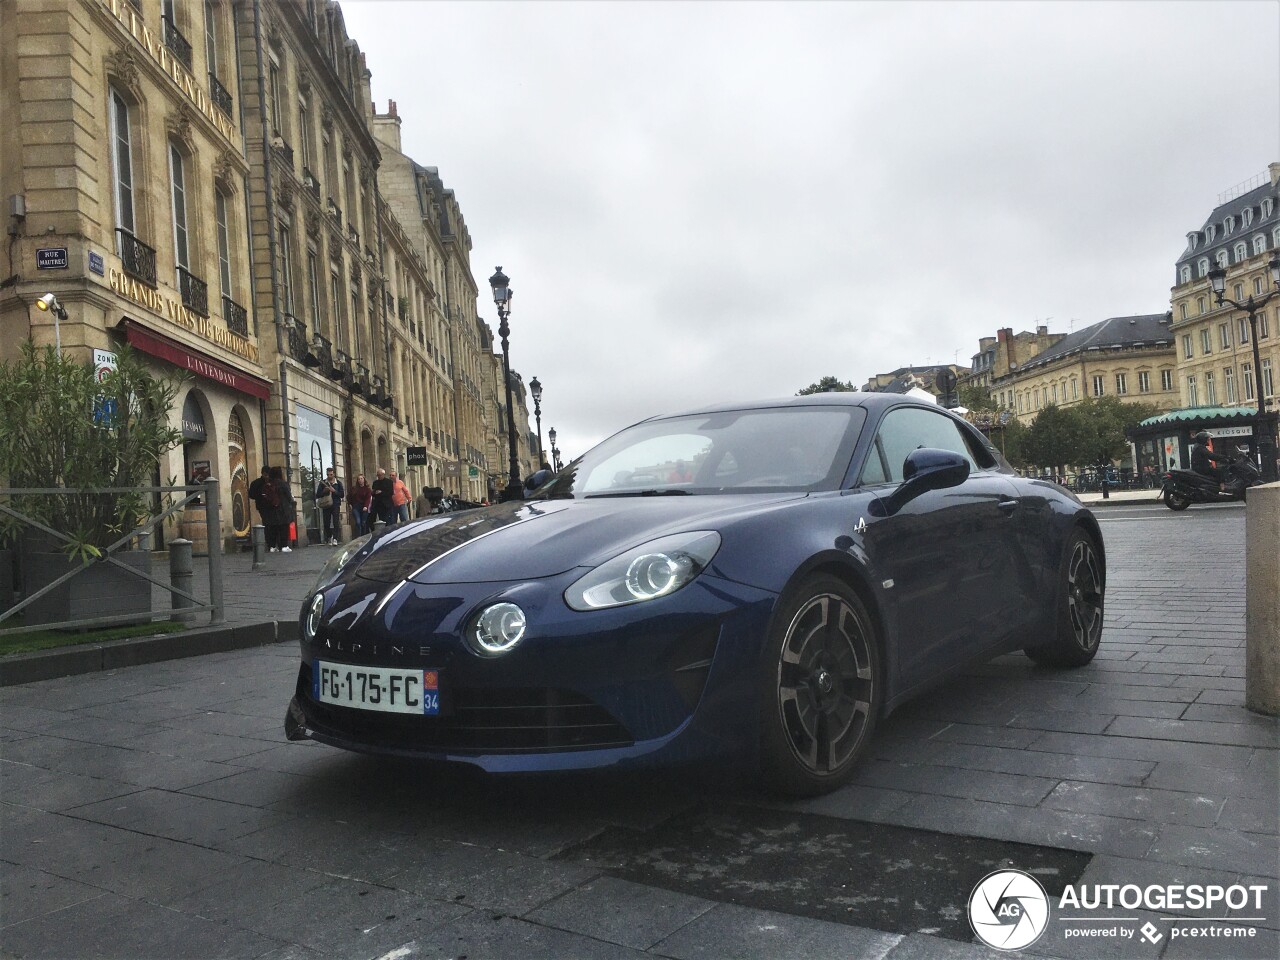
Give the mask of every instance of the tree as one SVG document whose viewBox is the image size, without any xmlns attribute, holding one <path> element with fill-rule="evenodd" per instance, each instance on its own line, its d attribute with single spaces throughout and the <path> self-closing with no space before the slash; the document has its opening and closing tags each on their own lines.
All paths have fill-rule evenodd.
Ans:
<svg viewBox="0 0 1280 960">
<path fill-rule="evenodd" d="M 1081 464 L 1109 463 L 1127 457 L 1129 446 L 1126 433 L 1140 422 L 1161 412 L 1159 407 L 1145 403 L 1130 403 L 1115 397 L 1088 398 L 1071 410 L 1079 418 L 1080 440 L 1079 458 L 1073 462 Z"/>
<path fill-rule="evenodd" d="M 958 399 L 959 405 L 967 409 L 977 411 L 994 411 L 996 406 L 987 389 L 977 384 L 969 384 L 959 388 L 959 394 Z"/>
<path fill-rule="evenodd" d="M 825 376 L 818 381 L 798 391 L 796 395 L 799 396 L 830 392 L 855 392 L 859 389 L 851 382 L 838 380 L 835 376 Z"/>
<path fill-rule="evenodd" d="M 1030 461 L 1038 466 L 1057 468 L 1065 465 L 1089 462 L 1080 459 L 1082 452 L 1087 449 L 1088 427 L 1076 408 L 1065 409 L 1052 404 L 1040 411 L 1031 424 L 1025 450 Z"/>
</svg>

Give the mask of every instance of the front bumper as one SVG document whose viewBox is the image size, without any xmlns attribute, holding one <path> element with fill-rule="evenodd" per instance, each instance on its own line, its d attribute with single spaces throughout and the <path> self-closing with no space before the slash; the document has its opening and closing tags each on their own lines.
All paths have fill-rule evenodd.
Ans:
<svg viewBox="0 0 1280 960">
<path fill-rule="evenodd" d="M 302 661 L 285 728 L 291 739 L 306 737 L 345 749 L 468 763 L 493 772 L 542 771 L 667 764 L 702 758 L 734 759 L 754 752 L 760 653 L 775 595 L 705 574 L 676 594 L 649 603 L 585 613 L 568 610 L 560 596 L 578 572 L 560 577 L 506 584 L 406 585 L 391 600 L 370 594 L 371 583 L 356 577 L 326 590 L 325 624 L 312 642 L 302 641 Z M 431 668 L 440 671 L 442 715 L 431 717 L 386 714 L 317 702 L 312 693 L 312 664 L 316 659 L 349 664 Z M 461 628 L 479 606 L 501 599 L 519 603 L 529 616 L 529 635 L 514 651 L 497 659 L 473 656 L 461 640 Z"/>
</svg>

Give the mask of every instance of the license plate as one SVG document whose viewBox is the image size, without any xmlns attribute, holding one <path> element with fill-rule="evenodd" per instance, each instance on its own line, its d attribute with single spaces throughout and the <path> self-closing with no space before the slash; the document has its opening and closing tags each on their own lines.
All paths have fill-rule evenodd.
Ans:
<svg viewBox="0 0 1280 960">
<path fill-rule="evenodd" d="M 372 711 L 433 716 L 440 714 L 440 675 L 438 670 L 426 669 L 414 670 L 372 667 L 315 660 L 313 664 L 313 698 L 319 702 Z"/>
</svg>

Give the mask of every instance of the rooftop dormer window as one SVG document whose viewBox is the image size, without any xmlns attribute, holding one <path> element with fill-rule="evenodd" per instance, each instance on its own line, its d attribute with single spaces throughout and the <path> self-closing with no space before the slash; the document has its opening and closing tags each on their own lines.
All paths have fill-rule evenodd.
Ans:
<svg viewBox="0 0 1280 960">
<path fill-rule="evenodd" d="M 1243 211 L 1242 218 L 1243 225 L 1246 227 L 1252 224 L 1253 216 L 1253 208 L 1251 207 Z"/>
<path fill-rule="evenodd" d="M 1189 243 L 1190 249 L 1194 250 L 1198 248 L 1199 232 L 1192 232 L 1187 235 Z"/>
<path fill-rule="evenodd" d="M 1212 242 L 1216 236 L 1216 224 L 1212 224 L 1207 227 L 1206 234 L 1206 242 Z"/>
<path fill-rule="evenodd" d="M 1229 256 L 1226 250 L 1219 250 L 1216 255 L 1216 259 L 1219 266 L 1220 267 L 1225 269 L 1229 264 Z"/>
<path fill-rule="evenodd" d="M 1235 220 L 1234 216 L 1228 216 L 1224 222 L 1224 235 L 1229 234 L 1235 229 Z"/>
<path fill-rule="evenodd" d="M 1272 212 L 1274 204 L 1272 198 L 1266 198 L 1262 201 L 1261 210 L 1261 214 L 1264 219 L 1270 216 Z"/>
<path fill-rule="evenodd" d="M 1247 246 L 1244 242 L 1240 242 L 1235 245 L 1235 259 L 1238 264 L 1247 258 Z"/>
</svg>

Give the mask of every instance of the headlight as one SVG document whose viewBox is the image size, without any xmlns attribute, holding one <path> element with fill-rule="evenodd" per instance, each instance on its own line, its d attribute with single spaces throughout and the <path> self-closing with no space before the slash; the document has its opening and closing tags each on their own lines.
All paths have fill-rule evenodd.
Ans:
<svg viewBox="0 0 1280 960">
<path fill-rule="evenodd" d="M 507 653 L 523 639 L 527 624 L 525 616 L 520 607 L 510 602 L 499 602 L 486 607 L 471 623 L 464 634 L 473 651 L 482 656 L 491 657 Z"/>
<path fill-rule="evenodd" d="M 312 591 L 316 591 L 332 582 L 339 574 L 341 570 L 372 538 L 372 534 L 367 534 L 348 543 L 326 562 L 319 575 Z"/>
<path fill-rule="evenodd" d="M 324 594 L 316 593 L 307 608 L 303 623 L 303 639 L 309 641 L 314 638 L 319 628 L 324 607 Z"/>
<path fill-rule="evenodd" d="M 710 563 L 721 543 L 721 537 L 715 532 L 695 531 L 654 540 L 608 561 L 575 582 L 565 592 L 566 603 L 574 610 L 588 611 L 647 601 L 671 594 L 691 581 Z"/>
</svg>

